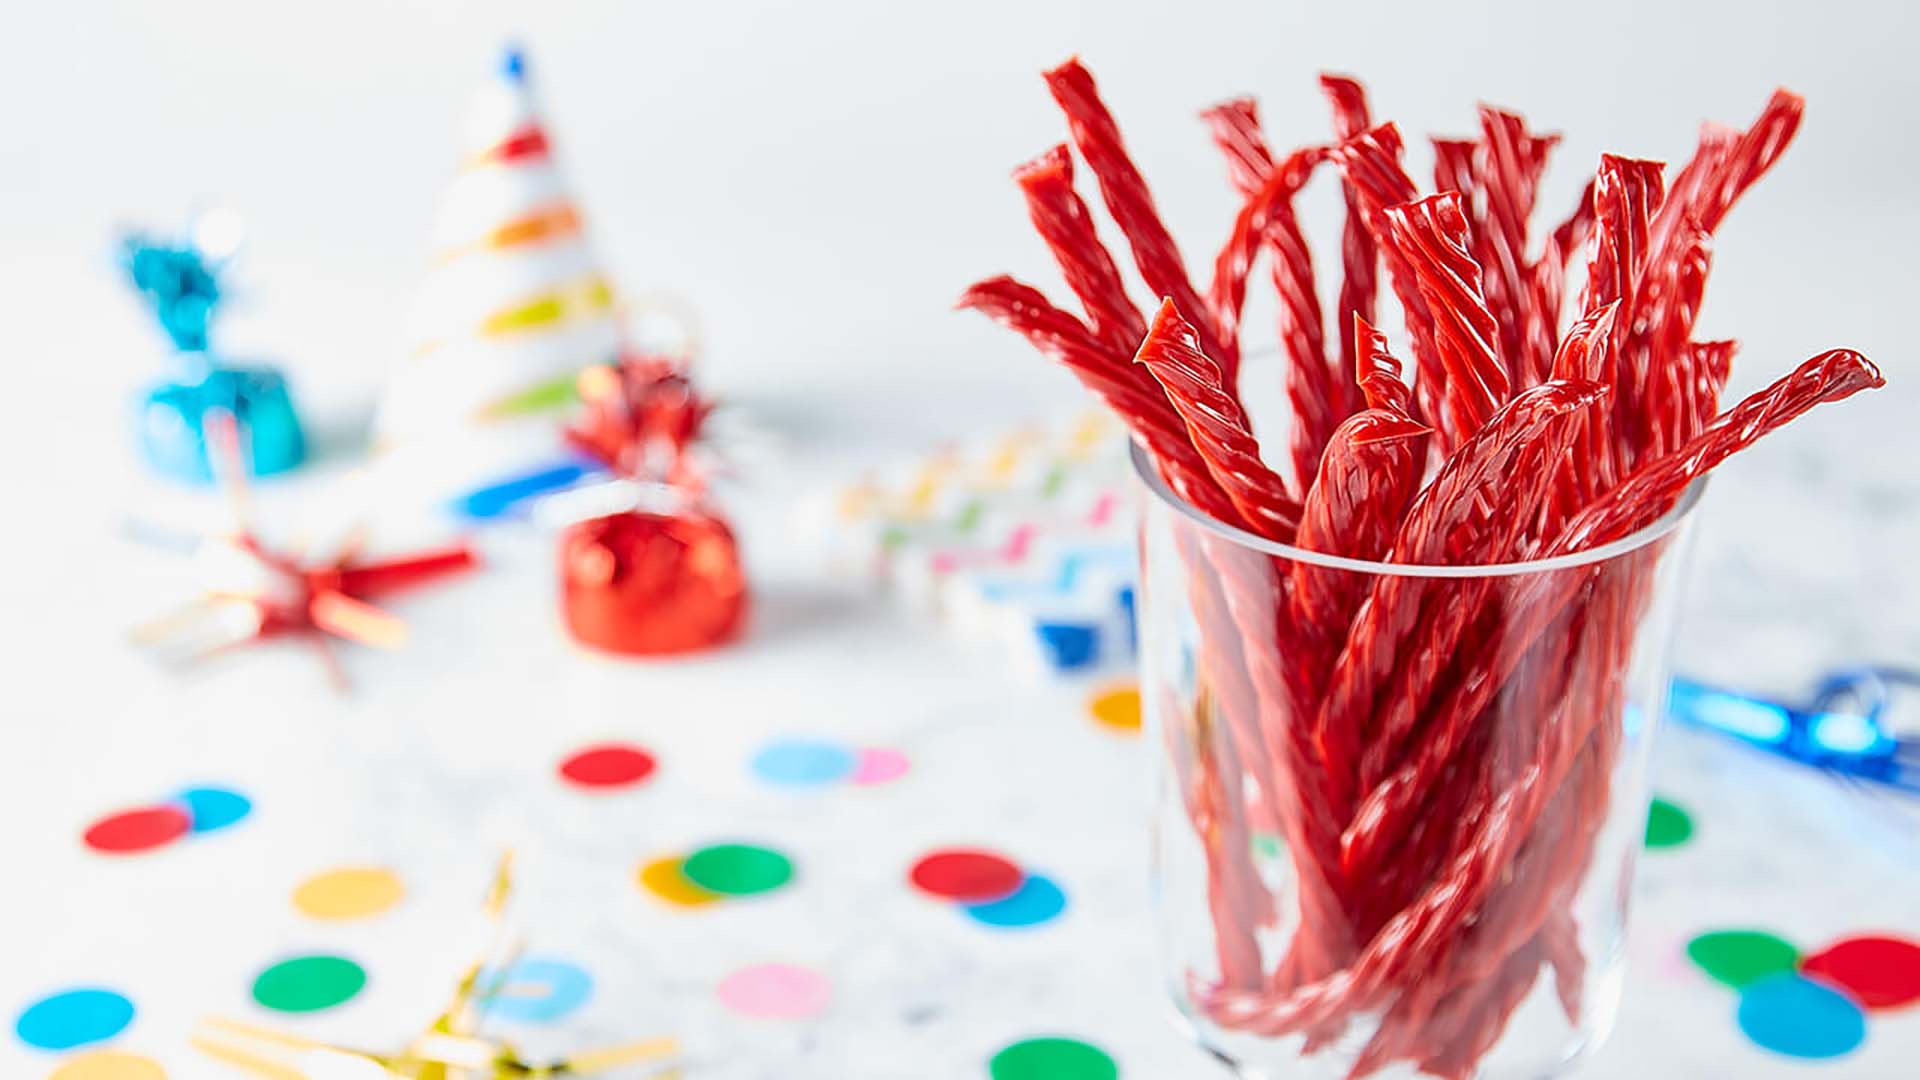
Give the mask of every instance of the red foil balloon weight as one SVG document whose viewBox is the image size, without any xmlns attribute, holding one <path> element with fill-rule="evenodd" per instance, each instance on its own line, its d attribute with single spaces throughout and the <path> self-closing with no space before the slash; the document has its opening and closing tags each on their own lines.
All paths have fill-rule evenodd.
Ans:
<svg viewBox="0 0 1920 1080">
<path fill-rule="evenodd" d="M 633 511 L 578 522 L 567 529 L 560 545 L 565 615 L 569 630 L 583 643 L 612 652 L 634 655 L 674 654 L 716 646 L 736 638 L 744 624 L 747 607 L 747 589 L 733 533 L 722 520 L 701 510 L 675 515 Z"/>
</svg>

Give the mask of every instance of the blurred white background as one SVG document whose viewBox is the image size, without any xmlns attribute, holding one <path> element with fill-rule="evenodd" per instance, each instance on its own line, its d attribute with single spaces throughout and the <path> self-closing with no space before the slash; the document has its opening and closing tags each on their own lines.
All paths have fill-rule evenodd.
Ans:
<svg viewBox="0 0 1920 1080">
<path fill-rule="evenodd" d="M 16 5 L 0 84 L 10 129 L 0 144 L 0 283 L 9 403 L 0 430 L 10 502 L 26 525 L 0 541 L 0 552 L 58 559 L 62 543 L 42 523 L 95 509 L 141 475 L 127 466 L 125 396 L 162 364 L 158 338 L 112 265 L 111 240 L 122 222 L 177 223 L 195 201 L 234 205 L 251 228 L 237 297 L 219 333 L 230 351 L 286 363 L 302 399 L 326 417 L 351 419 L 393 360 L 467 99 L 509 36 L 525 41 L 559 151 L 579 190 L 600 250 L 624 290 L 667 288 L 691 298 L 709 322 L 709 383 L 811 439 L 842 439 L 874 454 L 1078 400 L 1070 381 L 985 320 L 948 311 L 969 280 L 1005 269 L 1051 285 L 1051 264 L 1027 224 L 1006 170 L 1065 135 L 1037 72 L 1078 51 L 1094 70 L 1193 265 L 1204 266 L 1233 212 L 1221 170 L 1194 113 L 1230 93 L 1257 93 L 1276 142 L 1320 140 L 1328 127 L 1313 75 L 1327 68 L 1356 72 L 1370 83 L 1376 111 L 1416 137 L 1415 174 L 1425 176 L 1424 133 L 1466 131 L 1477 99 L 1513 106 L 1566 135 L 1541 204 L 1557 218 L 1601 150 L 1679 160 L 1704 117 L 1747 123 L 1776 84 L 1803 92 L 1811 104 L 1798 144 L 1722 228 L 1703 332 L 1744 340 L 1733 389 L 1745 392 L 1830 344 L 1861 348 L 1887 368 L 1893 388 L 1807 422 L 1728 470 L 1706 550 L 1809 576 L 1838 654 L 1920 653 L 1915 617 L 1899 616 L 1900 641 L 1862 640 L 1843 612 L 1858 602 L 1914 604 L 1913 576 L 1893 581 L 1895 553 L 1920 546 L 1914 507 L 1916 261 L 1920 19 L 1908 4 L 1763 1 L 1732 5 L 1677 2 L 1372 4 L 870 3 L 189 2 Z M 1854 502 L 1810 507 L 1775 482 L 1788 471 L 1851 474 Z M 1323 258 L 1335 252 L 1332 183 L 1323 179 L 1308 195 Z M 1780 618 L 1760 600 L 1732 598 L 1738 623 Z M 23 581 L 0 574 L 0 602 L 24 600 Z"/>
</svg>

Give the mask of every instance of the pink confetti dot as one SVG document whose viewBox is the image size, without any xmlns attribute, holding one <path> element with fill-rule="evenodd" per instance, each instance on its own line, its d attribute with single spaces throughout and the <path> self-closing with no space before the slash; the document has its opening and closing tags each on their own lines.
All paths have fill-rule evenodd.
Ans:
<svg viewBox="0 0 1920 1080">
<path fill-rule="evenodd" d="M 814 1017 L 825 1011 L 832 997 L 832 986 L 825 977 L 807 968 L 782 963 L 768 963 L 741 968 L 722 980 L 716 991 L 721 1003 L 738 1014 L 759 1019 L 799 1020 Z"/>
<path fill-rule="evenodd" d="M 869 748 L 860 750 L 856 767 L 851 777 L 853 784 L 870 785 L 892 782 L 905 775 L 909 769 L 909 758 L 899 750 L 888 748 Z"/>
</svg>

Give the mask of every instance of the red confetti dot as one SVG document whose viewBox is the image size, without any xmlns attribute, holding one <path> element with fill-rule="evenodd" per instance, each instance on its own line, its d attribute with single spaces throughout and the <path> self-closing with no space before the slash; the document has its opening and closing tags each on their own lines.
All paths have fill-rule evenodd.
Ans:
<svg viewBox="0 0 1920 1080">
<path fill-rule="evenodd" d="M 1005 898 L 1018 890 L 1025 877 L 1019 867 L 1002 857 L 989 852 L 967 849 L 950 849 L 929 854 L 914 864 L 909 879 L 919 889 L 936 896 L 964 903 L 983 903 Z"/>
<path fill-rule="evenodd" d="M 113 854 L 135 853 L 161 847 L 185 835 L 191 828 L 191 818 L 183 808 L 172 806 L 156 806 L 129 810 L 113 814 L 96 821 L 83 833 L 83 842 L 95 851 Z"/>
<path fill-rule="evenodd" d="M 1880 1010 L 1898 1008 L 1920 1000 L 1920 944 L 1898 938 L 1875 936 L 1860 936 L 1842 940 L 1806 958 L 1801 965 L 1803 973 L 1834 985 L 1846 991 L 1866 1008 Z"/>
<path fill-rule="evenodd" d="M 586 748 L 565 759 L 559 767 L 559 773 L 565 779 L 580 786 L 599 788 L 621 787 L 637 783 L 648 777 L 656 767 L 655 758 L 635 745 L 609 743 Z"/>
</svg>

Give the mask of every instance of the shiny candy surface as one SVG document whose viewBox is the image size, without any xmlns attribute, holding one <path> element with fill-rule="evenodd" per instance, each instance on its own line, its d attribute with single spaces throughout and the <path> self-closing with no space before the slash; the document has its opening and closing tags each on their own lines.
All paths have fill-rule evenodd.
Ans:
<svg viewBox="0 0 1920 1080">
<path fill-rule="evenodd" d="M 744 626 L 749 597 L 734 537 L 723 520 L 700 512 L 677 515 L 632 512 L 597 518 L 569 527 L 562 539 L 560 561 L 565 625 L 582 644 L 612 652 L 633 655 L 673 654 L 711 647 L 734 639 Z"/>
</svg>

